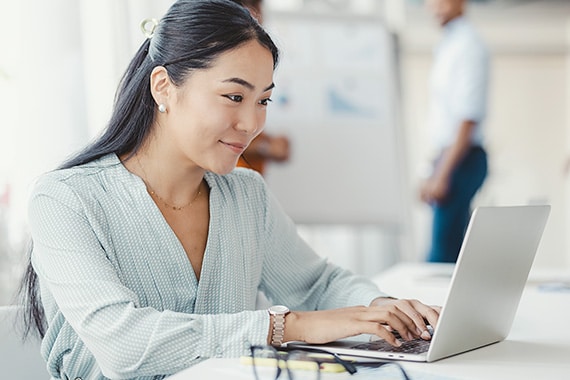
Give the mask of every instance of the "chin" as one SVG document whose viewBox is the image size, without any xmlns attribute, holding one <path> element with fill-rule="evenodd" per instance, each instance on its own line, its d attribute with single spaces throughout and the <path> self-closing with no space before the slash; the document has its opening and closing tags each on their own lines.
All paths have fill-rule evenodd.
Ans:
<svg viewBox="0 0 570 380">
<path fill-rule="evenodd" d="M 235 168 L 237 166 L 235 166 L 229 169 L 220 171 L 215 174 L 218 174 L 223 175 L 231 173 Z"/>
<path fill-rule="evenodd" d="M 234 170 L 237 165 L 237 160 L 232 164 L 234 165 L 215 165 L 208 168 L 206 170 L 219 175 L 223 175 L 228 174 Z"/>
</svg>

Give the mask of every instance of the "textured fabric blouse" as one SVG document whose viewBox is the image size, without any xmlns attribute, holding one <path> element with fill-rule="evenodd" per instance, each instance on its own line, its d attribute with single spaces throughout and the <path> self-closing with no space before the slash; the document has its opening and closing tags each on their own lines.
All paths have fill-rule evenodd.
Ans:
<svg viewBox="0 0 570 380">
<path fill-rule="evenodd" d="M 471 24 L 465 17 L 461 16 L 450 21 L 444 26 L 442 38 L 435 51 L 434 63 L 431 75 L 431 94 L 430 127 L 432 134 L 432 141 L 437 151 L 451 146 L 457 138 L 457 133 L 463 121 L 468 120 L 476 122 L 471 139 L 472 145 L 483 145 L 483 125 L 487 112 L 488 88 L 490 72 L 489 52 L 485 44 Z"/>
<path fill-rule="evenodd" d="M 42 343 L 42 354 L 53 379 L 159 379 L 211 357 L 234 357 L 248 353 L 250 344 L 266 344 L 269 327 L 268 312 L 256 309 L 256 296 L 261 289 L 272 302 L 288 305 L 292 310 L 325 309 L 370 303 L 373 298 L 383 295 L 372 282 L 333 265 L 314 253 L 298 235 L 294 224 L 284 213 L 269 191 L 260 175 L 252 170 L 238 169 L 227 175 L 206 174 L 205 178 L 210 188 L 210 223 L 200 282 L 196 276 L 181 244 L 148 194 L 142 180 L 127 170 L 114 154 L 79 167 L 51 172 L 40 177 L 32 193 L 29 206 L 29 222 L 34 245 L 32 261 L 40 279 L 41 295 L 49 327 Z"/>
</svg>

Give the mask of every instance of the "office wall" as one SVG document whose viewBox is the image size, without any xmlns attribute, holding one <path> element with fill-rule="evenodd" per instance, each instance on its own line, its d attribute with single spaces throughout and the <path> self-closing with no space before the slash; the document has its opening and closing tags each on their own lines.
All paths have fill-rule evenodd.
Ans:
<svg viewBox="0 0 570 380">
<path fill-rule="evenodd" d="M 266 180 L 286 211 L 297 223 L 314 224 L 366 224 L 381 225 L 394 230 L 402 229 L 408 206 L 402 200 L 403 175 L 405 168 L 400 137 L 399 104 L 395 50 L 395 41 L 379 18 L 366 18 L 349 15 L 338 17 L 299 13 L 275 13 L 267 17 L 265 23 L 282 50 L 281 59 L 275 75 L 276 86 L 272 96 L 273 101 L 268 111 L 266 130 L 270 133 L 277 130 L 290 138 L 292 150 L 291 158 L 284 164 L 278 163 L 267 168 Z M 361 167 L 367 168 L 367 173 L 362 173 Z"/>
</svg>

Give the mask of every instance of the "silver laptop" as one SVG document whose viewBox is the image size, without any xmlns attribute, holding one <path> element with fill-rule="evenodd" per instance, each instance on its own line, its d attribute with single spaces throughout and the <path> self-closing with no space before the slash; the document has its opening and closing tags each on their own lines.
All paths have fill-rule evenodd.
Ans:
<svg viewBox="0 0 570 380">
<path fill-rule="evenodd" d="M 420 340 L 409 341 L 401 340 L 404 344 L 398 348 L 393 347 L 383 340 L 370 341 L 344 340 L 322 345 L 312 345 L 296 342 L 287 343 L 287 347 L 315 347 L 346 355 L 367 358 L 406 360 L 431 362 L 504 340 L 509 332 L 550 211 L 550 205 L 533 205 L 531 206 L 479 207 L 472 214 L 453 274 L 447 296 L 442 309 L 438 323 L 430 341 Z"/>
</svg>

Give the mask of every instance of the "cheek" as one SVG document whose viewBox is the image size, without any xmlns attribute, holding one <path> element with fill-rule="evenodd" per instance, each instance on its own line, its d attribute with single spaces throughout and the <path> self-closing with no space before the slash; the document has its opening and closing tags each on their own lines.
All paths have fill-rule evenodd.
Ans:
<svg viewBox="0 0 570 380">
<path fill-rule="evenodd" d="M 265 123 L 267 115 L 270 105 L 266 105 L 266 106 L 261 108 L 259 114 L 259 116 L 262 122 Z"/>
<path fill-rule="evenodd" d="M 224 120 L 223 113 L 215 109 L 215 105 L 210 101 L 203 99 L 198 99 L 195 101 L 190 101 L 180 106 L 181 113 L 180 111 L 176 118 L 178 134 L 184 134 L 187 138 L 194 136 L 201 138 L 216 133 L 216 131 L 222 129 L 220 126 L 224 125 Z"/>
<path fill-rule="evenodd" d="M 261 130 L 265 127 L 267 114 L 267 109 L 265 109 L 261 111 L 260 112 L 257 119 L 257 125 L 258 125 L 260 130 Z"/>
</svg>

